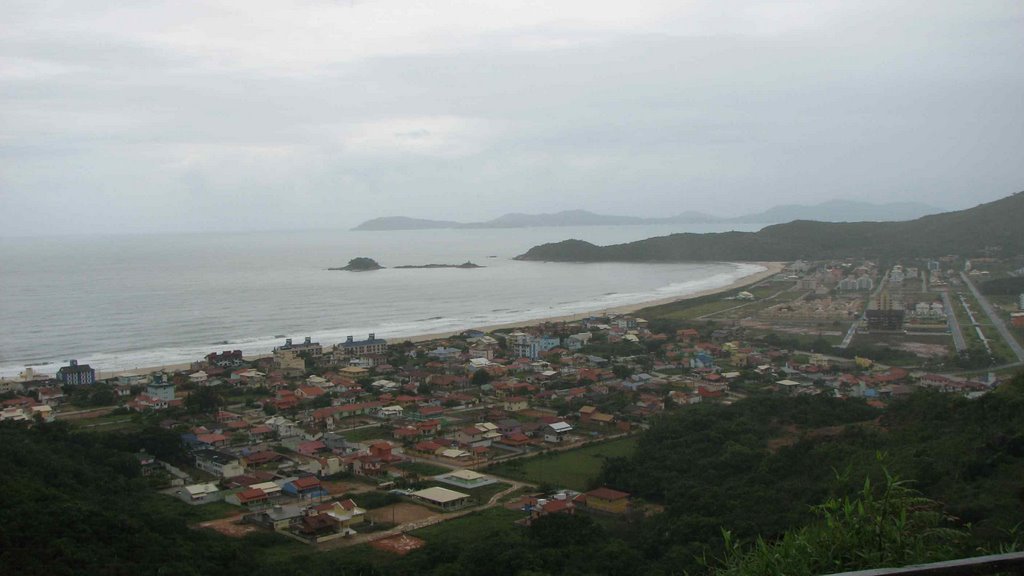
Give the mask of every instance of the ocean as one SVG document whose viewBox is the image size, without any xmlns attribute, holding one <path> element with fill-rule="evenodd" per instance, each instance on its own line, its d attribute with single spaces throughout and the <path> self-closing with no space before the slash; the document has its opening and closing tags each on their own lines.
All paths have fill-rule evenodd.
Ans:
<svg viewBox="0 0 1024 576">
<path fill-rule="evenodd" d="M 368 232 L 329 230 L 282 232 L 0 238 L 0 376 L 14 376 L 28 365 L 50 374 L 72 357 L 102 372 L 185 363 L 219 350 L 242 349 L 246 354 L 267 353 L 286 336 L 297 340 L 309 336 L 327 346 L 352 335 L 361 340 L 371 333 L 390 339 L 585 312 L 688 294 L 725 285 L 761 269 L 757 265 L 725 263 L 640 264 L 579 264 L 522 262 L 511 259 L 537 244 L 575 238 L 604 245 L 679 232 L 710 232 L 736 228 L 717 225 L 655 226 Z M 372 257 L 384 266 L 477 263 L 480 269 L 392 269 L 358 273 L 326 270 L 358 256 Z M 753 223 L 739 228 L 752 231 L 761 227 Z"/>
</svg>

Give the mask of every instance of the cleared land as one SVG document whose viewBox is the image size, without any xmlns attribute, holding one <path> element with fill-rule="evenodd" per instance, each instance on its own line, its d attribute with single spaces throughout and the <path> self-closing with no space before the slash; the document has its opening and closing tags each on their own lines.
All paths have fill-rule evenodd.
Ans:
<svg viewBox="0 0 1024 576">
<path fill-rule="evenodd" d="M 410 535 L 426 540 L 430 544 L 439 544 L 447 546 L 472 544 L 484 535 L 493 535 L 494 533 L 510 531 L 514 528 L 513 522 L 525 516 L 523 512 L 508 510 L 502 507 L 494 507 L 482 511 L 410 532 Z"/>
<path fill-rule="evenodd" d="M 396 524 L 402 524 L 421 520 L 437 513 L 423 506 L 410 503 L 403 502 L 386 506 L 369 511 L 368 514 L 374 522 L 384 522 Z"/>
<path fill-rule="evenodd" d="M 587 489 L 590 483 L 599 473 L 606 458 L 632 455 L 638 441 L 636 437 L 629 437 L 591 445 L 577 449 L 507 462 L 490 469 L 492 473 L 537 484 L 548 484 L 558 488 L 566 488 L 582 491 Z"/>
</svg>

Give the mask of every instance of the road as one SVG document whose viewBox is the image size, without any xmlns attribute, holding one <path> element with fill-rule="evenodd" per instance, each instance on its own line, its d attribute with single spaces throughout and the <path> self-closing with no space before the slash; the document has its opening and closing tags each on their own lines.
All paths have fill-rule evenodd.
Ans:
<svg viewBox="0 0 1024 576">
<path fill-rule="evenodd" d="M 948 291 L 942 291 L 941 296 L 944 303 L 947 320 L 956 350 L 959 354 L 967 350 L 966 342 L 954 310 Z"/>
<path fill-rule="evenodd" d="M 862 317 L 856 320 L 854 320 L 840 345 L 837 346 L 841 349 L 846 349 L 851 343 L 857 331 L 859 323 L 867 316 L 862 315 Z"/>
<path fill-rule="evenodd" d="M 1002 337 L 1020 362 L 1024 362 L 1024 349 L 1009 330 L 1002 318 L 997 312 L 988 300 L 977 288 L 966 273 L 961 272 L 960 275 L 964 282 L 970 290 L 997 331 Z"/>
</svg>

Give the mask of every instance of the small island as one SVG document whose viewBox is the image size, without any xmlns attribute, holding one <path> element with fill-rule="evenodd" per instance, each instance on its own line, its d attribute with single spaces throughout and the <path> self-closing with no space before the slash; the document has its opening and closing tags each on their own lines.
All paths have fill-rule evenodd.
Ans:
<svg viewBox="0 0 1024 576">
<path fill-rule="evenodd" d="M 396 266 L 395 269 L 422 269 L 445 268 L 472 269 L 479 268 L 483 268 L 483 266 L 468 261 L 461 264 L 438 264 L 416 265 L 410 265 Z"/>
<path fill-rule="evenodd" d="M 346 266 L 340 267 L 328 268 L 328 270 L 336 270 L 357 272 L 379 270 L 385 268 L 371 258 L 363 257 L 358 257 L 350 260 Z"/>
</svg>

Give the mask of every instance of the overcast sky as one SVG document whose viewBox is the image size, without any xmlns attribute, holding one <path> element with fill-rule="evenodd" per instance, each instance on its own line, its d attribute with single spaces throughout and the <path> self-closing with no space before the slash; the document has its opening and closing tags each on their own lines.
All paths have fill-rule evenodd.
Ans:
<svg viewBox="0 0 1024 576">
<path fill-rule="evenodd" d="M 853 197 L 870 201 L 921 201 L 952 210 L 1024 190 L 1024 4 L 1019 0 L 698 1 L 506 0 L 280 0 L 129 2 L 5 0 L 0 10 L 0 234 L 270 229 L 345 226 L 385 214 L 468 220 L 488 219 L 509 211 L 544 212 L 578 208 L 651 217 L 696 209 L 717 214 L 752 212 L 778 204 Z"/>
</svg>

